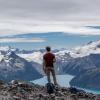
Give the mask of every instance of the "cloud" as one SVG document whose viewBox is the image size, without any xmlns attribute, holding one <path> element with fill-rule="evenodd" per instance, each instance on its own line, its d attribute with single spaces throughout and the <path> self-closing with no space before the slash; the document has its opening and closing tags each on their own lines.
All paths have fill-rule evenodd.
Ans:
<svg viewBox="0 0 100 100">
<path fill-rule="evenodd" d="M 24 43 L 28 42 L 26 43 L 35 42 L 45 42 L 46 40 L 45 39 L 37 38 L 30 38 L 32 39 L 24 38 L 0 38 L 0 43 Z"/>
<path fill-rule="evenodd" d="M 30 24 L 32 23 L 28 24 L 26 22 L 18 24 L 17 21 L 16 22 L 12 23 L 14 22 L 10 23 L 0 23 L 0 36 L 13 35 L 18 34 L 33 33 L 41 33 L 45 32 L 43 33 L 50 32 L 63 32 L 67 34 L 71 34 L 84 35 L 100 35 L 100 29 L 98 29 L 90 27 L 85 27 L 89 24 L 85 23 L 85 24 L 81 22 L 82 23 L 78 23 L 77 21 L 77 25 L 71 24 L 71 25 L 67 23 L 57 22 L 53 23 L 55 22 L 49 23 L 42 23 L 41 25 L 41 23 L 38 25 L 34 25 Z"/>
<path fill-rule="evenodd" d="M 99 3 L 100 5 L 100 0 L 0 0 L 0 36 L 7 35 L 16 34 L 40 32 L 56 32 L 58 31 L 67 33 L 72 34 L 92 35 L 100 35 L 100 30 L 94 29 L 87 27 L 83 27 L 86 26 L 100 26 L 100 8 Z"/>
</svg>

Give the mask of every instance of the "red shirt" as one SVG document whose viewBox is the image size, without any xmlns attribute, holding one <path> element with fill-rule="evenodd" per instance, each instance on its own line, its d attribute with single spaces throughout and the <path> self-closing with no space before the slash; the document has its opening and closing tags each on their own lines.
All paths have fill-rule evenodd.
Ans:
<svg viewBox="0 0 100 100">
<path fill-rule="evenodd" d="M 46 53 L 43 57 L 44 60 L 46 65 L 44 66 L 49 67 L 53 67 L 54 59 L 55 59 L 55 55 L 50 52 L 48 53 Z"/>
</svg>

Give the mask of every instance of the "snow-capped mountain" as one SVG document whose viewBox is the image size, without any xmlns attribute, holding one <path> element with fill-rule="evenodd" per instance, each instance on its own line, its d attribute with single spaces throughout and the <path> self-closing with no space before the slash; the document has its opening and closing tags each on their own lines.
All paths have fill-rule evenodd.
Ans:
<svg viewBox="0 0 100 100">
<path fill-rule="evenodd" d="M 71 56 L 74 57 L 74 58 L 87 56 L 91 54 L 100 54 L 100 39 L 99 41 L 93 42 L 92 41 L 85 45 L 77 47 L 73 49 L 72 50 L 70 53 Z"/>
<path fill-rule="evenodd" d="M 0 50 L 0 80 L 2 80 L 9 81 L 14 79 L 23 80 L 32 80 L 38 78 L 40 78 L 42 75 L 34 68 L 36 67 L 32 65 L 34 64 L 29 63 L 28 61 L 23 58 L 22 58 L 15 54 L 15 53 L 11 48 L 7 47 L 1 47 Z"/>
<path fill-rule="evenodd" d="M 3 59 L 5 59 L 5 61 L 9 62 L 7 59 L 11 52 L 16 50 L 8 46 L 5 46 L 4 47 L 2 46 L 2 47 L 0 47 L 0 61 L 2 61 Z M 6 57 L 5 57 L 6 54 Z M 7 57 L 7 58 L 6 57 Z"/>
</svg>

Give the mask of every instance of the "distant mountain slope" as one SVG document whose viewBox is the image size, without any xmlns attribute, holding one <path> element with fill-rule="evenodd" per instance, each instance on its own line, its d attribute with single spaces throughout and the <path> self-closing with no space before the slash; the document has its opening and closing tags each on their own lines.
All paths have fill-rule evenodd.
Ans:
<svg viewBox="0 0 100 100">
<path fill-rule="evenodd" d="M 74 58 L 70 60 L 70 61 L 66 63 L 66 65 L 63 69 L 64 72 L 76 75 L 80 74 L 90 69 L 96 68 L 99 67 L 100 63 L 100 54 L 91 54 L 91 55 L 79 58 Z"/>
<path fill-rule="evenodd" d="M 75 86 L 75 85 L 79 87 L 85 88 L 92 89 L 100 90 L 100 68 L 95 68 L 93 69 L 87 70 L 86 72 L 79 75 L 72 79 L 72 82 L 71 80 L 70 84 Z"/>
</svg>

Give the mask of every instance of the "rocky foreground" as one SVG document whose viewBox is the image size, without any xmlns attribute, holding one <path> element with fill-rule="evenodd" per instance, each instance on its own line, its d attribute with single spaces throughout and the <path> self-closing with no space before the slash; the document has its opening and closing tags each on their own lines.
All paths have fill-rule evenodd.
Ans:
<svg viewBox="0 0 100 100">
<path fill-rule="evenodd" d="M 55 87 L 55 92 L 52 94 L 48 94 L 46 90 L 46 87 L 37 85 L 31 83 L 23 82 L 13 81 L 9 83 L 5 83 L 2 81 L 0 81 L 0 100 L 100 100 L 100 95 L 90 94 L 92 93 L 87 93 L 83 91 L 79 90 L 73 90 L 70 88 L 59 87 Z"/>
</svg>

